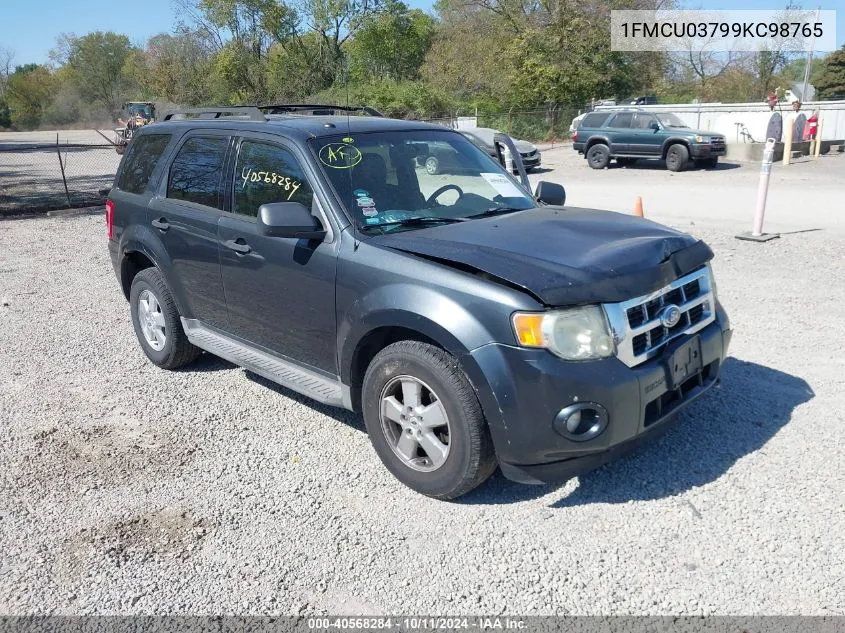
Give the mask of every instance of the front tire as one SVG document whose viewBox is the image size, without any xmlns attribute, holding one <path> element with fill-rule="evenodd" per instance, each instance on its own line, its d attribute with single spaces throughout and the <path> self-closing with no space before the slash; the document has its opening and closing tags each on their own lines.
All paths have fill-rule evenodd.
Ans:
<svg viewBox="0 0 845 633">
<path fill-rule="evenodd" d="M 172 370 L 193 362 L 200 355 L 201 350 L 190 343 L 182 327 L 179 313 L 174 300 L 159 270 L 155 268 L 147 268 L 138 273 L 133 279 L 130 292 L 130 312 L 135 332 L 142 349 L 151 362 L 160 368 Z"/>
<path fill-rule="evenodd" d="M 686 146 L 681 144 L 673 144 L 668 150 L 666 157 L 666 165 L 669 170 L 675 172 L 683 171 L 689 158 L 689 152 Z"/>
<path fill-rule="evenodd" d="M 368 367 L 363 384 L 362 401 L 365 424 L 375 451 L 389 471 L 405 485 L 422 494 L 442 500 L 455 499 L 476 488 L 492 474 L 497 465 L 491 439 L 475 392 L 454 358 L 440 348 L 416 341 L 402 341 L 388 346 L 378 353 Z"/>
<path fill-rule="evenodd" d="M 439 161 L 435 156 L 429 156 L 425 162 L 425 166 L 426 172 L 430 175 L 436 175 L 440 172 Z"/>
<path fill-rule="evenodd" d="M 586 157 L 589 166 L 594 169 L 603 169 L 609 165 L 610 158 L 609 148 L 605 145 L 600 143 L 592 146 L 590 148 L 587 152 Z"/>
</svg>

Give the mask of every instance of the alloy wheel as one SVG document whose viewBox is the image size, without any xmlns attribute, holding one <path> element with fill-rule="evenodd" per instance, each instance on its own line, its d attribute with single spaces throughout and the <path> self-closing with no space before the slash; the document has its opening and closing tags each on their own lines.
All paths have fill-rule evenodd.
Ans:
<svg viewBox="0 0 845 633">
<path fill-rule="evenodd" d="M 143 335 L 148 345 L 155 351 L 161 351 L 164 347 L 166 343 L 166 330 L 165 319 L 159 301 L 150 290 L 143 290 L 140 294 L 138 300 L 138 321 Z"/>
<path fill-rule="evenodd" d="M 402 375 L 393 378 L 385 386 L 381 394 L 380 417 L 381 427 L 385 437 L 392 450 L 406 466 L 421 472 L 433 472 L 445 463 L 450 451 L 450 426 L 448 416 L 442 403 L 435 393 L 427 384 L 412 376 Z"/>
</svg>

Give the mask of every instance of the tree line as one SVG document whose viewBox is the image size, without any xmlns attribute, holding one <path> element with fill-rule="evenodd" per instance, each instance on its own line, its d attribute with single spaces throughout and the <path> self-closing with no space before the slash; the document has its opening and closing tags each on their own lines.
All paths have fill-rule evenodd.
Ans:
<svg viewBox="0 0 845 633">
<path fill-rule="evenodd" d="M 0 48 L 0 127 L 26 129 L 83 124 L 111 125 L 126 100 L 154 101 L 165 107 L 293 102 L 332 102 L 370 105 L 392 116 L 430 118 L 480 110 L 489 112 L 579 110 L 592 100 L 654 94 L 663 102 L 718 101 L 762 101 L 774 90 L 803 81 L 804 57 L 781 49 L 742 54 L 619 52 L 609 50 L 610 10 L 666 8 L 664 0 L 437 0 L 432 14 L 406 6 L 401 0 L 181 0 L 180 19 L 171 32 L 154 35 L 141 47 L 133 46 L 127 34 L 97 31 L 83 35 L 60 34 L 47 63 L 15 65 L 14 52 Z M 813 59 L 811 78 L 820 98 L 845 98 L 845 47 L 822 58 Z"/>
</svg>

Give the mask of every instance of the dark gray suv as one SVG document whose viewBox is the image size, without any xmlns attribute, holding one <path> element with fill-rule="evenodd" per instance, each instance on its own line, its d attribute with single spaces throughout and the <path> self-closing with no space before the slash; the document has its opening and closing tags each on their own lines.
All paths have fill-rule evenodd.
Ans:
<svg viewBox="0 0 845 633">
<path fill-rule="evenodd" d="M 561 481 L 602 464 L 665 429 L 676 412 L 716 384 L 730 338 L 729 322 L 717 299 L 708 246 L 687 235 L 639 218 L 607 212 L 563 207 L 563 187 L 543 182 L 531 193 L 521 164 L 519 179 L 459 133 L 429 124 L 370 116 L 305 116 L 282 109 L 233 108 L 174 113 L 139 131 L 123 159 L 107 204 L 109 251 L 142 350 L 155 365 L 169 370 L 192 363 L 204 350 L 324 403 L 362 412 L 375 451 L 396 478 L 421 493 L 442 499 L 456 498 L 481 484 L 498 466 L 509 479 L 529 483 Z M 462 166 L 458 174 L 429 175 L 416 159 L 434 146 L 457 153 Z"/>
</svg>

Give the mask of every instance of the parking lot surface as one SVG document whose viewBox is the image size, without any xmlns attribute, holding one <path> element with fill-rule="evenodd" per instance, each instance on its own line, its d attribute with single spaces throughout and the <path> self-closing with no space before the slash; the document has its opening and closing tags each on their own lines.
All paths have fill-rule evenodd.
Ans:
<svg viewBox="0 0 845 633">
<path fill-rule="evenodd" d="M 357 415 L 324 407 L 208 355 L 188 370 L 166 373 L 149 364 L 137 345 L 124 300 L 108 260 L 102 214 L 0 221 L 0 613 L 280 614 L 845 614 L 845 560 L 841 555 L 845 526 L 845 442 L 845 274 L 842 220 L 835 212 L 845 187 L 823 170 L 844 161 L 774 170 L 767 228 L 798 231 L 763 245 L 738 241 L 732 235 L 750 227 L 758 173 L 755 167 L 675 174 L 646 167 L 593 172 L 579 159 L 553 149 L 543 161 L 554 170 L 531 178 L 557 180 L 567 185 L 570 205 L 630 209 L 641 194 L 648 214 L 704 239 L 714 248 L 717 286 L 734 328 L 731 356 L 723 369 L 723 384 L 685 411 L 673 429 L 652 446 L 558 487 L 511 484 L 499 475 L 457 503 L 437 502 L 410 492 L 381 467 Z M 782 200 L 805 200 L 795 210 Z"/>
<path fill-rule="evenodd" d="M 549 180 L 563 184 L 567 191 L 567 205 L 630 212 L 634 207 L 636 196 L 642 196 L 646 216 L 661 222 L 686 226 L 693 222 L 697 225 L 737 231 L 750 231 L 755 208 L 760 172 L 760 164 L 721 160 L 714 170 L 690 168 L 678 173 L 668 171 L 661 160 L 640 160 L 632 166 L 621 168 L 614 165 L 604 170 L 594 170 L 568 145 L 543 152 L 542 170 L 530 174 L 530 181 Z M 768 233 L 822 228 L 845 231 L 845 213 L 835 212 L 842 207 L 845 193 L 845 154 L 832 153 L 814 160 L 804 157 L 787 166 L 777 163 L 772 166 L 766 209 L 765 229 Z"/>
</svg>

